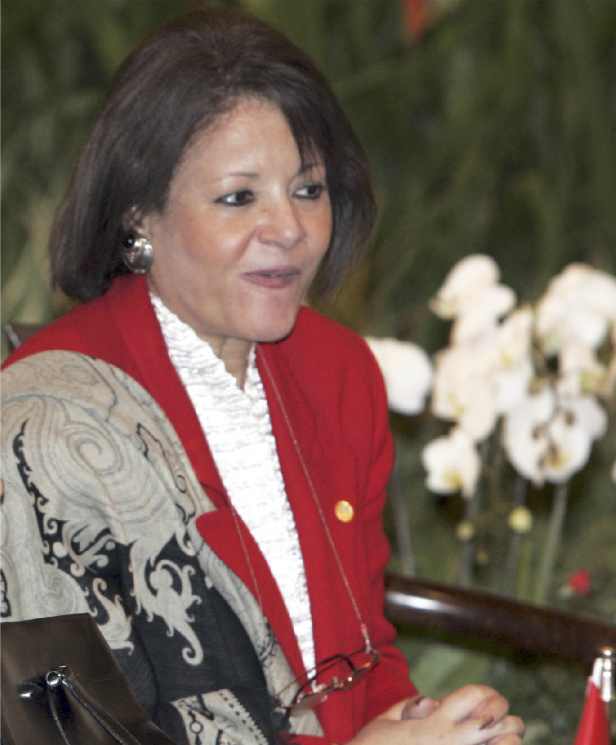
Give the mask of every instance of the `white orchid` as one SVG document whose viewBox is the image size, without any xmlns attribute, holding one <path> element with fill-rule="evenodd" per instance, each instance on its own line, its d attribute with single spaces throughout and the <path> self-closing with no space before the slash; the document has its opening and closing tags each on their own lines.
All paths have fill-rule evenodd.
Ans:
<svg viewBox="0 0 616 745">
<path fill-rule="evenodd" d="M 526 395 L 533 373 L 530 355 L 532 319 L 531 310 L 523 309 L 511 314 L 505 322 L 464 343 L 453 344 L 435 356 L 436 370 L 432 402 L 432 412 L 440 418 L 457 422 L 467 431 L 476 442 L 480 442 L 492 433 L 500 415 L 512 408 Z"/>
<path fill-rule="evenodd" d="M 567 481 L 586 464 L 590 455 L 593 439 L 589 431 L 583 426 L 568 419 L 564 412 L 559 411 L 546 428 L 546 437 L 548 446 L 543 454 L 540 464 L 543 480 L 553 483 L 563 483 Z"/>
<path fill-rule="evenodd" d="M 607 398 L 612 394 L 616 385 L 616 322 L 612 325 L 611 334 L 611 346 L 612 354 L 611 359 L 607 364 L 607 374 L 603 394 Z"/>
<path fill-rule="evenodd" d="M 531 395 L 504 419 L 503 443 L 509 459 L 518 472 L 540 487 L 544 482 L 561 483 L 567 480 L 585 465 L 590 455 L 593 441 L 605 434 L 607 427 L 607 415 L 593 396 L 566 397 L 560 400 L 553 388 L 546 386 L 541 392 Z"/>
<path fill-rule="evenodd" d="M 427 485 L 429 489 L 437 493 L 452 494 L 459 492 L 466 498 L 470 498 L 474 492 L 481 468 L 480 458 L 472 439 L 461 427 L 455 427 L 445 436 L 440 437 L 427 444 L 422 451 L 422 462 L 427 472 Z"/>
<path fill-rule="evenodd" d="M 432 399 L 432 411 L 439 418 L 456 422 L 477 442 L 484 440 L 493 430 L 497 420 L 496 393 L 494 386 L 489 384 L 489 373 L 492 350 L 492 337 L 484 336 L 472 343 L 448 347 L 435 356 L 435 375 Z"/>
<path fill-rule="evenodd" d="M 527 306 L 516 310 L 507 317 L 499 328 L 498 343 L 498 349 L 503 368 L 516 366 L 520 361 L 529 358 L 531 350 L 533 323 L 533 314 L 531 309 Z"/>
<path fill-rule="evenodd" d="M 515 310 L 500 326 L 496 336 L 494 348 L 494 357 L 492 369 L 496 391 L 496 407 L 499 414 L 504 414 L 516 406 L 527 394 L 533 375 L 533 366 L 531 356 L 531 350 L 533 315 L 529 307 Z"/>
<path fill-rule="evenodd" d="M 551 483 L 552 508 L 545 543 L 539 563 L 536 598 L 547 599 L 571 478 L 587 464 L 595 441 L 607 434 L 608 416 L 600 401 L 610 398 L 616 386 L 616 278 L 581 264 L 571 265 L 553 280 L 537 305 L 517 308 L 514 291 L 500 283 L 498 265 L 488 256 L 472 255 L 455 264 L 430 305 L 438 316 L 451 322 L 449 344 L 435 354 L 430 411 L 438 418 L 452 423 L 448 433 L 429 442 L 421 452 L 428 490 L 443 495 L 461 494 L 466 501 L 465 512 L 456 532 L 464 547 L 460 556 L 460 576 L 465 582 L 471 577 L 479 543 L 472 544 L 483 528 L 478 516 L 481 495 L 501 488 L 499 465 L 506 459 L 520 476 L 538 488 Z M 429 384 L 425 376 L 417 396 L 394 393 L 405 385 L 417 386 L 413 379 L 422 364 L 403 361 L 389 340 L 368 340 L 383 369 L 392 409 L 414 413 L 421 408 Z M 518 538 L 533 530 L 533 516 L 528 505 L 519 504 L 509 511 L 509 528 Z M 511 543 L 511 561 L 515 561 L 520 541 Z M 522 499 L 524 488 L 516 482 L 516 502 Z M 414 403 L 406 408 L 395 401 L 406 397 Z M 611 479 L 616 483 L 616 461 L 611 469 Z M 478 487 L 483 467 L 488 478 Z"/>
<path fill-rule="evenodd" d="M 597 399 L 610 397 L 616 384 L 616 278 L 581 264 L 572 264 L 552 280 L 537 306 L 515 308 L 516 297 L 511 289 L 500 283 L 498 266 L 491 257 L 477 254 L 465 257 L 453 267 L 430 305 L 439 317 L 452 321 L 449 345 L 434 355 L 434 369 L 427 355 L 415 345 L 390 339 L 367 339 L 384 373 L 390 408 L 404 414 L 419 413 L 432 386 L 431 407 L 433 415 L 454 425 L 448 434 L 429 443 L 422 453 L 429 489 L 446 494 L 459 492 L 468 498 L 473 494 L 481 469 L 477 446 L 499 430 L 504 454 L 517 472 L 536 485 L 566 482 L 588 462 L 594 441 L 607 432 L 607 414 Z M 616 480 L 616 463 L 611 477 Z"/>
<path fill-rule="evenodd" d="M 593 395 L 565 396 L 559 395 L 559 408 L 564 414 L 568 422 L 572 426 L 578 426 L 588 433 L 589 437 L 593 440 L 599 439 L 606 434 L 608 425 L 608 419 L 605 411 Z M 560 389 L 557 384 L 556 389 L 560 394 Z"/>
<path fill-rule="evenodd" d="M 457 317 L 466 305 L 469 298 L 479 292 L 484 292 L 498 283 L 499 275 L 499 268 L 495 261 L 487 256 L 478 254 L 468 256 L 457 262 L 447 276 L 444 283 L 431 303 L 431 307 L 434 313 L 443 319 L 451 319 Z"/>
<path fill-rule="evenodd" d="M 384 377 L 387 393 L 389 406 L 392 410 L 402 414 L 409 415 L 416 414 L 423 410 L 432 385 L 433 375 L 433 367 L 429 357 L 422 348 L 412 343 L 389 338 L 376 339 L 368 336 L 366 340 L 379 364 Z"/>
<path fill-rule="evenodd" d="M 610 395 L 611 386 L 607 367 L 599 361 L 595 350 L 591 347 L 577 339 L 573 339 L 564 344 L 559 353 L 559 390 L 563 394 L 576 396 L 585 393 L 596 394 L 606 397 Z"/>
<path fill-rule="evenodd" d="M 511 411 L 507 415 L 504 420 L 503 433 L 503 444 L 509 460 L 517 471 L 526 478 L 538 485 L 543 483 L 542 459 L 550 444 L 548 437 L 547 425 L 555 410 L 555 394 L 551 388 L 546 387 L 538 392 L 531 393 Z"/>
<path fill-rule="evenodd" d="M 497 326 L 498 320 L 505 316 L 514 306 L 516 301 L 515 293 L 509 288 L 503 285 L 495 285 L 471 294 L 466 300 L 465 306 L 461 308 L 452 328 L 451 338 L 454 344 L 461 343 L 471 340 L 484 333 L 489 332 Z"/>
<path fill-rule="evenodd" d="M 585 265 L 572 264 L 551 281 L 545 294 L 537 305 L 536 334 L 546 354 L 556 354 L 569 340 L 576 339 L 595 349 L 599 347 L 607 336 L 610 326 L 616 322 L 616 278 Z"/>
<path fill-rule="evenodd" d="M 566 267 L 563 272 L 552 280 L 548 290 L 563 297 L 575 299 L 578 303 L 599 316 L 612 321 L 616 320 L 616 278 L 602 271 L 584 264 L 574 263 Z"/>
</svg>

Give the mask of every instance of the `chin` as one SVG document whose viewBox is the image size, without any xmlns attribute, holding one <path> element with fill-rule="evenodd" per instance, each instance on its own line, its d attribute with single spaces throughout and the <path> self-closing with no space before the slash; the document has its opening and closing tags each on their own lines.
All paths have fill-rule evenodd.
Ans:
<svg viewBox="0 0 616 745">
<path fill-rule="evenodd" d="M 287 304 L 284 308 L 280 306 L 272 308 L 268 308 L 264 313 L 262 307 L 260 315 L 253 315 L 253 329 L 252 340 L 263 343 L 279 341 L 287 337 L 292 331 L 295 325 L 299 311 L 299 305 L 291 307 Z"/>
<path fill-rule="evenodd" d="M 263 343 L 271 343 L 283 340 L 285 338 L 291 333 L 295 325 L 296 315 L 292 320 L 287 323 L 278 323 L 270 325 L 266 327 L 262 327 L 256 331 L 253 337 L 255 341 Z"/>
</svg>

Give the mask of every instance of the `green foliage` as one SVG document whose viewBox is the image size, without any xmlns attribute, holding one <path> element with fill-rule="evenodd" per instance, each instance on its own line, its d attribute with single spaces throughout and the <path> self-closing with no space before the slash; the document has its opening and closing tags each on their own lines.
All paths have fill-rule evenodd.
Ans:
<svg viewBox="0 0 616 745">
<path fill-rule="evenodd" d="M 465 253 L 482 252 L 495 256 L 509 283 L 526 297 L 571 260 L 584 260 L 610 272 L 616 267 L 616 155 L 614 87 L 616 74 L 616 3 L 606 0 L 461 0 L 436 17 L 418 42 L 410 44 L 403 39 L 399 0 L 244 0 L 239 3 L 279 26 L 318 61 L 331 81 L 365 145 L 373 164 L 383 210 L 369 260 L 328 311 L 362 332 L 396 334 L 435 348 L 439 329 L 426 310 L 426 303 L 451 265 Z M 3 316 L 18 320 L 47 320 L 54 312 L 45 284 L 45 239 L 51 217 L 67 180 L 71 164 L 113 71 L 133 44 L 161 20 L 190 5 L 187 0 L 140 2 L 133 0 L 24 0 L 6 5 L 3 20 L 3 113 Z"/>
<path fill-rule="evenodd" d="M 535 291 L 568 262 L 584 260 L 613 273 L 616 266 L 616 214 L 611 206 L 616 198 L 616 146 L 613 92 L 616 73 L 616 4 L 610 3 L 558 2 L 475 2 L 467 0 L 439 19 L 416 47 L 393 53 L 381 63 L 382 76 L 375 81 L 373 65 L 336 85 L 365 141 L 376 170 L 382 197 L 382 217 L 369 269 L 358 297 L 366 297 L 361 321 L 372 330 L 390 332 L 425 343 L 434 343 L 434 327 L 417 307 L 432 294 L 451 265 L 465 254 L 479 252 L 495 256 L 508 282 L 526 298 L 539 294 Z M 379 111 L 378 124 L 364 112 Z"/>
<path fill-rule="evenodd" d="M 2 131 L 3 166 L 2 171 L 2 317 L 13 321 L 40 322 L 49 320 L 64 308 L 62 299 L 52 296 L 49 285 L 46 246 L 53 215 L 67 183 L 75 156 L 100 104 L 111 75 L 135 43 L 162 20 L 188 6 L 185 0 L 136 3 L 129 0 L 24 0 L 3 5 L 2 50 L 3 62 L 2 95 L 3 124 Z"/>
</svg>

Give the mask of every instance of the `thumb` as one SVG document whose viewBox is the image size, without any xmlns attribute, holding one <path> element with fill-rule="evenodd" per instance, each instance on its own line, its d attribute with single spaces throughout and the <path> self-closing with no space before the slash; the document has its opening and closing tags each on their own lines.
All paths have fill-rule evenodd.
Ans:
<svg viewBox="0 0 616 745">
<path fill-rule="evenodd" d="M 422 719 L 430 715 L 439 707 L 440 703 L 439 701 L 428 697 L 418 696 L 407 700 L 402 710 L 400 718 L 403 719 Z"/>
</svg>

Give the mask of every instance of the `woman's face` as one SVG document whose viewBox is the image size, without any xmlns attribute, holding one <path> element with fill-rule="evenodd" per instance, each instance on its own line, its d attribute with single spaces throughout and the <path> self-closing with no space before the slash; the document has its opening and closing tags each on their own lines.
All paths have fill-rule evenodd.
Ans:
<svg viewBox="0 0 616 745">
<path fill-rule="evenodd" d="M 332 221 L 325 169 L 319 158 L 302 165 L 296 142 L 282 113 L 274 105 L 254 99 L 245 99 L 194 140 L 187 150 L 171 181 L 168 202 L 162 214 L 147 215 L 139 227 L 154 247 L 154 260 L 149 277 L 150 285 L 168 307 L 212 345 L 221 358 L 229 345 L 247 349 L 253 341 L 274 341 L 285 337 L 292 329 L 300 305 L 330 243 Z"/>
</svg>

